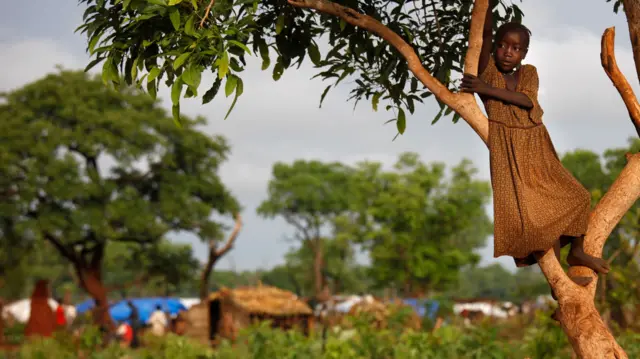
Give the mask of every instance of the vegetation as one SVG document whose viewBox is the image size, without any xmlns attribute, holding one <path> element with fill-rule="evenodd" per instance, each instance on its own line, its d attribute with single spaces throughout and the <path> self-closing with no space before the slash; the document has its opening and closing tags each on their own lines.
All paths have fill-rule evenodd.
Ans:
<svg viewBox="0 0 640 359">
<path fill-rule="evenodd" d="M 434 331 L 405 331 L 391 321 L 388 328 L 383 330 L 372 329 L 366 317 L 355 322 L 356 334 L 346 339 L 347 332 L 330 331 L 324 341 L 319 332 L 308 338 L 297 332 L 285 332 L 271 328 L 266 324 L 243 331 L 236 346 L 224 341 L 216 350 L 204 347 L 184 338 L 173 335 L 160 339 L 149 336 L 145 338 L 145 348 L 133 351 L 114 346 L 103 349 L 96 331 L 87 331 L 82 337 L 75 341 L 63 335 L 51 340 L 33 342 L 22 347 L 13 357 L 27 359 L 46 357 L 65 358 L 75 358 L 77 350 L 86 354 L 85 358 L 121 358 L 126 355 L 130 358 L 185 358 L 237 359 L 298 358 L 325 359 L 337 358 L 356 359 L 368 358 L 429 359 L 455 358 L 460 359 L 505 359 L 510 358 L 571 359 L 571 349 L 559 326 L 544 313 L 537 316 L 529 324 L 518 321 L 507 322 L 497 326 L 487 321 L 469 329 L 453 324 Z M 618 337 L 632 358 L 640 354 L 640 337 L 637 333 L 622 332 Z M 395 313 L 398 320 L 401 313 Z"/>
</svg>

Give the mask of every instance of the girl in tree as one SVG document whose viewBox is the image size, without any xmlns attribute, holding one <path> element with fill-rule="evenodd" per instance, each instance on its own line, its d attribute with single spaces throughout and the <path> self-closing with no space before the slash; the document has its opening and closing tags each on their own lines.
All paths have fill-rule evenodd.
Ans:
<svg viewBox="0 0 640 359">
<path fill-rule="evenodd" d="M 528 51 L 530 32 L 526 27 L 518 23 L 506 23 L 499 28 L 492 40 L 492 6 L 490 6 L 486 17 L 478 72 L 481 77 L 465 74 L 462 81 L 461 90 L 470 93 L 477 93 L 482 100 L 489 118 L 489 142 L 491 178 L 494 197 L 494 257 L 508 255 L 514 257 L 517 267 L 536 264 L 535 253 L 554 248 L 559 261 L 561 247 L 570 243 L 571 249 L 567 259 L 568 264 L 588 267 L 599 273 L 609 272 L 608 262 L 584 253 L 583 244 L 590 212 L 590 193 L 562 166 L 546 129 L 542 122 L 543 111 L 538 102 L 538 76 L 535 66 L 521 64 Z M 592 281 L 590 277 L 571 278 L 580 285 L 585 285 Z"/>
</svg>

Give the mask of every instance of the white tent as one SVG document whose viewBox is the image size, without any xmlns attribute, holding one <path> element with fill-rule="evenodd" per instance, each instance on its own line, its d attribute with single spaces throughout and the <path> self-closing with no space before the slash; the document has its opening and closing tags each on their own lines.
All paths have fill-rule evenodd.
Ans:
<svg viewBox="0 0 640 359">
<path fill-rule="evenodd" d="M 2 317 L 5 319 L 9 319 L 9 315 L 19 322 L 25 323 L 29 320 L 30 316 L 31 307 L 30 306 L 32 300 L 28 298 L 16 301 L 4 306 L 2 313 Z M 77 315 L 76 310 L 74 306 L 68 306 L 64 306 L 65 313 L 65 317 L 69 323 L 73 321 Z M 49 298 L 48 303 L 52 310 L 56 310 L 58 306 L 58 302 L 53 299 Z"/>
<path fill-rule="evenodd" d="M 200 299 L 198 298 L 179 298 L 179 301 L 188 309 L 194 305 L 200 303 Z"/>
</svg>

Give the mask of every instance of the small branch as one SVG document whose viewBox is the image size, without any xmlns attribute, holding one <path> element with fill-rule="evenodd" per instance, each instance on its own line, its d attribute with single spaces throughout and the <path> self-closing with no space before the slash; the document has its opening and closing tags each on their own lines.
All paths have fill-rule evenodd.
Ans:
<svg viewBox="0 0 640 359">
<path fill-rule="evenodd" d="M 201 21 L 199 25 L 200 28 L 203 28 L 204 24 L 208 17 L 212 7 L 214 5 L 215 1 L 216 0 L 210 0 L 210 1 L 206 9 L 205 14 Z"/>
<path fill-rule="evenodd" d="M 44 235 L 45 239 L 46 239 L 57 249 L 60 254 L 71 262 L 73 263 L 77 262 L 77 259 L 73 252 L 69 251 L 67 247 L 54 236 L 51 234 L 45 231 Z"/>
<path fill-rule="evenodd" d="M 295 7 L 313 9 L 319 12 L 339 17 L 350 24 L 361 28 L 377 35 L 394 47 L 407 61 L 409 69 L 417 79 L 439 99 L 459 114 L 474 130 L 486 144 L 488 140 L 488 119 L 481 111 L 473 95 L 466 93 L 454 94 L 425 69 L 412 46 L 389 28 L 370 16 L 360 13 L 353 9 L 325 0 L 287 0 L 289 4 Z M 482 44 L 482 35 L 485 15 L 488 8 L 488 0 L 476 0 L 472 12 L 469 46 L 465 61 L 465 72 L 475 75 L 477 74 L 479 57 Z"/>
<path fill-rule="evenodd" d="M 639 137 L 640 135 L 640 106 L 632 88 L 624 75 L 620 70 L 617 64 L 614 51 L 615 27 L 610 27 L 605 30 L 602 36 L 601 47 L 601 63 L 604 70 L 620 94 L 627 108 L 629 115 Z"/>
<path fill-rule="evenodd" d="M 218 258 L 223 256 L 232 248 L 237 237 L 241 229 L 243 224 L 242 219 L 239 213 L 236 213 L 235 218 L 235 223 L 234 228 L 232 232 L 226 242 L 225 246 L 219 250 L 216 251 L 216 255 Z"/>
</svg>

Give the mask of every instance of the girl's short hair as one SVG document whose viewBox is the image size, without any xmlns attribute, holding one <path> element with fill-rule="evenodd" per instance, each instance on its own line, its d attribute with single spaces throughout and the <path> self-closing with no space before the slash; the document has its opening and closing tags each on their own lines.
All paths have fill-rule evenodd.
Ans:
<svg viewBox="0 0 640 359">
<path fill-rule="evenodd" d="M 520 23 L 516 22 L 509 22 L 504 24 L 499 27 L 494 38 L 494 43 L 498 43 L 507 33 L 516 32 L 520 33 L 523 37 L 523 42 L 524 40 L 523 46 L 528 50 L 530 40 L 531 32 L 527 27 Z"/>
</svg>

